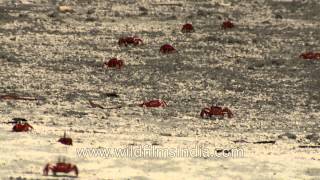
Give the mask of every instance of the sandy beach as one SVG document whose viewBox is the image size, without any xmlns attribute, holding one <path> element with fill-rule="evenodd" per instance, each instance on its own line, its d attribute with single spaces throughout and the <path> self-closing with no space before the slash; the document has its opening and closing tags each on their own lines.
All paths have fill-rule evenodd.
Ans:
<svg viewBox="0 0 320 180">
<path fill-rule="evenodd" d="M 320 0 L 203 0 L 199 1 L 183 0 L 91 0 L 60 1 L 56 0 L 0 0 L 0 95 L 16 94 L 22 97 L 35 97 L 36 101 L 8 99 L 0 99 L 0 179 L 72 179 L 95 180 L 118 179 L 208 179 L 235 180 L 250 179 L 269 180 L 320 179 L 320 77 L 320 60 L 307 60 L 299 57 L 301 53 L 311 51 L 320 52 Z M 78 178 L 73 172 L 43 175 L 43 169 L 47 163 L 55 164 L 61 158 L 79 168 Z M 201 109 L 212 106 L 226 107 L 232 111 L 233 118 L 201 118 Z M 34 129 L 28 132 L 12 132 L 13 123 L 6 123 L 17 117 L 25 118 Z M 126 36 L 136 36 L 143 40 L 143 45 L 119 46 L 118 39 Z M 154 99 L 164 100 L 168 106 L 157 108 L 140 107 L 136 105 Z M 122 59 L 124 63 L 122 69 L 104 67 L 104 63 L 112 58 Z M 178 51 L 170 54 L 159 53 L 160 47 L 165 44 L 170 44 Z M 69 146 L 57 142 L 64 133 L 73 140 L 73 145 Z M 191 23 L 196 31 L 182 34 L 181 29 L 184 23 Z M 226 29 L 220 27 L 226 19 L 234 23 L 234 28 Z M 89 100 L 104 107 L 104 109 L 91 107 Z M 71 8 L 64 11 L 61 6 Z"/>
</svg>

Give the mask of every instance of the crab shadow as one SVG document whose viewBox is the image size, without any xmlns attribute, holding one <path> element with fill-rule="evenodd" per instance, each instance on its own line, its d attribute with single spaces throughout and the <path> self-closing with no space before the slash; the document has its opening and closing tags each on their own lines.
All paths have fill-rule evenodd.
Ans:
<svg viewBox="0 0 320 180">
<path fill-rule="evenodd" d="M 68 178 L 75 179 L 79 177 L 74 175 L 60 174 L 55 174 L 57 175 L 50 174 L 52 175 L 47 175 L 48 177 L 63 178 Z"/>
</svg>

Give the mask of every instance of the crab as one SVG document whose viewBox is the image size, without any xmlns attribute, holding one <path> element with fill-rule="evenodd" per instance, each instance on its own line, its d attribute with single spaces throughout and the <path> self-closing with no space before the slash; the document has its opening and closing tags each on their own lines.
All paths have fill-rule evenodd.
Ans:
<svg viewBox="0 0 320 180">
<path fill-rule="evenodd" d="M 194 29 L 192 24 L 188 23 L 185 23 L 187 24 L 184 24 L 181 31 L 184 33 L 189 33 L 194 32 Z"/>
<path fill-rule="evenodd" d="M 59 159 L 57 163 L 53 165 L 53 164 L 48 163 L 43 170 L 43 173 L 46 177 L 49 173 L 51 169 L 53 175 L 56 176 L 58 172 L 59 173 L 69 173 L 73 171 L 74 171 L 76 177 L 77 175 L 78 177 L 79 171 L 76 165 L 70 163 L 66 163 L 65 160 L 63 160 Z"/>
<path fill-rule="evenodd" d="M 208 117 L 211 118 L 213 116 L 220 117 L 224 117 L 226 114 L 228 118 L 232 118 L 233 116 L 233 114 L 229 108 L 217 106 L 212 106 L 209 108 L 207 107 L 202 109 L 201 113 L 200 114 L 201 117 L 204 118 Z"/>
<path fill-rule="evenodd" d="M 320 52 L 304 52 L 306 53 L 302 53 L 299 57 L 305 59 L 316 60 L 314 59 L 320 60 Z"/>
<path fill-rule="evenodd" d="M 167 54 L 176 52 L 176 50 L 172 45 L 168 44 L 165 44 L 161 46 L 160 51 L 162 53 Z"/>
<path fill-rule="evenodd" d="M 142 39 L 141 39 L 137 37 L 134 37 L 131 36 L 127 37 L 123 37 L 119 38 L 118 42 L 119 46 L 127 46 L 131 44 L 135 46 L 139 45 L 143 43 Z"/>
<path fill-rule="evenodd" d="M 154 100 L 146 101 L 141 104 L 138 105 L 141 107 L 166 107 L 167 105 L 167 104 L 164 100 L 156 99 L 158 100 Z"/>
<path fill-rule="evenodd" d="M 222 24 L 222 28 L 225 29 L 230 29 L 234 27 L 234 25 L 231 21 L 227 20 L 228 21 L 224 21 Z"/>
<path fill-rule="evenodd" d="M 104 66 L 111 68 L 116 68 L 121 69 L 121 68 L 124 64 L 123 60 L 115 58 L 111 58 L 109 61 L 104 63 Z"/>
<path fill-rule="evenodd" d="M 26 132 L 34 128 L 29 124 L 28 124 L 26 119 L 22 118 L 13 118 L 12 120 L 14 121 L 8 123 L 12 123 L 15 124 L 12 129 L 13 132 Z"/>
<path fill-rule="evenodd" d="M 64 136 L 59 139 L 58 142 L 59 142 L 65 145 L 73 145 L 72 140 L 72 138 L 66 136 L 66 132 L 64 132 Z"/>
</svg>

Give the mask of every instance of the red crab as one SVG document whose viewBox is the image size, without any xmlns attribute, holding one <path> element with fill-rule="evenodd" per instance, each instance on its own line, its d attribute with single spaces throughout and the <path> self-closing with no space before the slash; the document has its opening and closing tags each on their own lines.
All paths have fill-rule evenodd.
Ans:
<svg viewBox="0 0 320 180">
<path fill-rule="evenodd" d="M 162 47 L 161 45 L 160 52 L 165 54 L 172 53 L 176 52 L 176 50 L 172 45 L 168 44 L 164 44 Z"/>
<path fill-rule="evenodd" d="M 21 124 L 19 123 L 15 125 L 14 126 L 12 130 L 15 132 L 25 132 L 30 130 L 34 128 L 30 125 L 31 124 L 25 123 Z"/>
<path fill-rule="evenodd" d="M 115 58 L 111 58 L 109 61 L 104 63 L 104 67 L 105 66 L 112 68 L 116 68 L 121 69 L 121 68 L 124 64 L 123 60 Z"/>
<path fill-rule="evenodd" d="M 231 21 L 227 20 L 228 21 L 224 21 L 222 24 L 222 28 L 224 29 L 233 28 L 234 26 L 234 25 Z"/>
<path fill-rule="evenodd" d="M 74 171 L 75 175 L 78 176 L 79 172 L 79 171 L 76 165 L 74 165 L 70 163 L 65 163 L 64 161 L 60 161 L 60 160 L 54 165 L 48 163 L 43 170 L 43 174 L 48 176 L 50 169 L 55 177 L 57 173 L 69 173 L 73 171 Z"/>
<path fill-rule="evenodd" d="M 64 132 L 64 136 L 59 139 L 58 142 L 59 142 L 65 145 L 73 145 L 72 140 L 72 138 L 66 136 L 66 132 Z"/>
<path fill-rule="evenodd" d="M 227 107 L 223 108 L 219 106 L 212 106 L 209 108 L 203 108 L 200 114 L 201 117 L 204 118 L 209 117 L 209 118 L 213 116 L 220 116 L 224 117 L 224 116 L 226 113 L 228 118 L 233 118 L 233 114 L 230 109 L 226 108 Z"/>
<path fill-rule="evenodd" d="M 194 32 L 194 29 L 192 24 L 188 23 L 185 23 L 187 24 L 184 24 L 181 31 L 184 33 L 189 33 Z"/>
<path fill-rule="evenodd" d="M 22 118 L 13 118 L 13 121 L 12 122 L 8 122 L 8 123 L 12 123 L 15 124 L 12 129 L 13 132 L 26 132 L 34 128 L 29 124 L 28 124 L 26 119 Z"/>
<path fill-rule="evenodd" d="M 315 59 L 320 60 L 320 53 L 314 52 L 304 52 L 306 53 L 302 53 L 299 57 L 304 59 L 308 59 L 315 60 Z"/>
<path fill-rule="evenodd" d="M 130 37 L 124 37 L 120 38 L 118 42 L 119 46 L 127 46 L 131 44 L 135 46 L 138 45 L 139 45 L 143 43 L 142 39 L 141 39 L 137 37 L 133 37 L 129 36 Z"/>
<path fill-rule="evenodd" d="M 161 100 L 157 99 L 159 100 L 154 100 L 146 101 L 141 104 L 138 105 L 141 107 L 166 107 L 167 105 L 167 103 L 165 101 Z"/>
</svg>

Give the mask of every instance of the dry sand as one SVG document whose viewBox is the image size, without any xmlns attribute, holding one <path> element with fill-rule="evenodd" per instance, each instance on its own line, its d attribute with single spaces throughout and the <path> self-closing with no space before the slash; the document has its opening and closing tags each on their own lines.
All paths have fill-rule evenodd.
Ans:
<svg viewBox="0 0 320 180">
<path fill-rule="evenodd" d="M 80 0 L 63 2 L 52 0 L 8 1 L 2 0 L 0 6 L 0 82 L 1 94 L 14 92 L 22 95 L 41 97 L 40 101 L 0 101 L 1 120 L 0 133 L 0 178 L 5 179 L 73 179 L 72 173 L 58 176 L 42 176 L 42 170 L 47 162 L 55 163 L 58 157 L 63 156 L 69 162 L 76 164 L 80 171 L 78 179 L 92 180 L 99 179 L 285 179 L 320 179 L 320 149 L 299 148 L 300 145 L 319 145 L 320 92 L 320 61 L 307 61 L 299 58 L 300 53 L 311 50 L 320 51 L 320 2 L 316 0 L 295 1 L 267 0 L 203 0 L 199 1 L 141 0 L 124 0 L 102 1 Z M 78 148 L 117 148 L 132 147 L 136 149 L 147 145 L 163 149 L 170 148 L 192 148 L 201 146 L 214 153 L 217 148 L 239 150 L 244 154 L 233 157 L 168 157 L 164 158 L 148 157 L 80 157 L 77 153 Z M 235 118 L 215 120 L 202 119 L 199 115 L 201 108 L 215 104 L 228 107 L 234 112 Z M 25 117 L 34 128 L 33 132 L 21 133 L 11 132 L 12 124 L 4 123 L 15 117 Z M 120 48 L 117 43 L 119 36 L 136 35 L 144 40 L 144 46 Z M 142 101 L 163 98 L 168 104 L 167 108 L 153 109 L 128 106 Z M 103 61 L 116 56 L 126 61 L 122 71 L 102 68 Z M 159 47 L 166 43 L 172 44 L 179 53 L 168 55 L 159 54 Z M 66 146 L 56 142 L 65 130 L 73 139 L 74 146 Z M 123 108 L 114 110 L 90 108 L 88 99 L 107 107 L 122 105 Z M 191 22 L 197 31 L 191 34 L 180 33 L 181 26 L 186 22 Z M 221 30 L 221 22 L 229 17 L 236 25 L 235 29 Z M 73 13 L 60 13 L 55 10 L 59 3 L 75 8 Z M 235 139 L 251 142 L 275 139 L 275 144 L 234 143 Z M 283 133 L 291 133 L 290 138 L 278 138 Z M 107 97 L 110 92 L 117 92 L 119 97 Z"/>
</svg>

